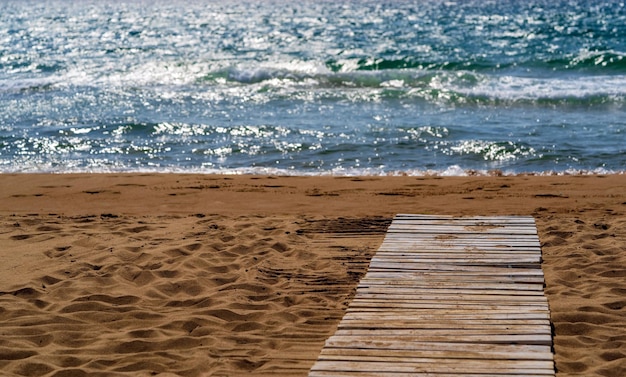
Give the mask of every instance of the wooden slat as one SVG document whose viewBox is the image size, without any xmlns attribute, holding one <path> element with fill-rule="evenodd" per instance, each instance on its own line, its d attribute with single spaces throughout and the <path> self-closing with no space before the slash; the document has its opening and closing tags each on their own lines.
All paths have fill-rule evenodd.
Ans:
<svg viewBox="0 0 626 377">
<path fill-rule="evenodd" d="M 538 284 L 511 283 L 499 282 L 492 283 L 486 282 L 461 282 L 441 281 L 419 280 L 415 281 L 394 279 L 395 280 L 370 279 L 360 283 L 357 288 L 365 288 L 381 286 L 388 287 L 409 287 L 415 289 L 445 289 L 447 288 L 462 289 L 496 290 L 501 291 L 517 290 L 532 291 L 543 291 L 542 285 Z"/>
<path fill-rule="evenodd" d="M 448 234 L 453 233 L 454 235 L 449 237 L 467 238 L 471 237 L 486 238 L 504 238 L 509 235 L 511 239 L 530 239 L 530 236 L 536 236 L 537 234 L 535 229 L 527 228 L 496 228 L 485 230 L 477 229 L 473 229 L 469 227 L 462 226 L 448 227 L 430 227 L 424 226 L 420 227 L 412 226 L 390 226 L 387 233 L 423 234 L 425 238 L 437 238 L 437 235 Z"/>
<path fill-rule="evenodd" d="M 334 361 L 320 360 L 313 366 L 312 370 L 317 371 L 342 371 L 400 373 L 404 372 L 419 373 L 492 373 L 507 374 L 512 373 L 525 375 L 527 374 L 554 375 L 554 371 L 549 362 L 545 362 L 535 361 L 536 365 L 530 365 L 526 362 L 511 360 L 505 363 L 495 362 L 487 362 L 479 360 L 464 360 L 457 362 L 451 359 L 444 363 L 439 360 L 435 360 L 420 362 L 420 360 L 413 362 L 409 361 L 401 362 L 395 359 L 384 362 L 366 362 L 362 360 L 350 361 Z"/>
<path fill-rule="evenodd" d="M 379 252 L 384 254 L 390 258 L 400 258 L 407 257 L 411 258 L 422 257 L 432 257 L 436 256 L 447 257 L 477 256 L 500 257 L 508 257 L 512 258 L 521 257 L 541 257 L 540 253 L 536 250 L 532 249 L 525 250 L 493 249 L 490 250 L 485 248 L 479 249 L 471 249 L 467 248 L 459 249 L 450 248 L 438 249 L 420 249 L 419 251 L 409 252 L 404 251 L 407 247 L 403 246 L 397 248 L 398 250 L 380 248 Z"/>
<path fill-rule="evenodd" d="M 550 324 L 544 320 L 510 321 L 477 321 L 463 320 L 446 322 L 442 321 L 426 324 L 422 321 L 400 320 L 379 321 L 365 320 L 361 321 L 355 320 L 350 321 L 343 321 L 339 324 L 338 329 L 353 330 L 368 330 L 375 327 L 380 330 L 397 329 L 402 331 L 409 330 L 420 330 L 420 336 L 429 335 L 448 335 L 450 330 L 454 330 L 456 334 L 483 334 L 506 335 L 512 333 L 517 335 L 524 334 L 551 334 Z M 519 324 L 513 324 L 513 322 L 522 322 Z"/>
<path fill-rule="evenodd" d="M 477 374 L 471 373 L 435 373 L 396 372 L 392 374 L 381 372 L 369 372 L 361 371 L 357 372 L 353 371 L 310 371 L 309 377 L 352 377 L 356 376 L 361 377 L 385 377 L 389 376 L 398 377 L 415 377 L 419 376 L 438 377 L 503 377 L 503 374 L 487 373 L 481 373 Z M 545 374 L 531 374 L 524 372 L 516 374 L 509 373 L 505 376 L 541 377 L 545 377 Z"/>
<path fill-rule="evenodd" d="M 370 270 L 368 273 L 370 280 L 383 280 L 386 275 L 392 278 L 399 278 L 414 279 L 424 281 L 427 279 L 434 282 L 439 281 L 462 281 L 467 283 L 472 282 L 497 282 L 514 283 L 516 282 L 532 284 L 544 284 L 543 274 L 530 275 L 517 275 L 512 272 L 509 274 L 493 275 L 488 273 L 476 274 L 467 274 L 462 272 L 450 271 L 411 271 L 410 273 L 399 271 L 390 271 L 386 270 L 374 271 Z M 463 276 L 463 281 L 458 278 Z"/>
<path fill-rule="evenodd" d="M 452 341 L 459 343 L 468 343 L 468 348 L 477 343 L 486 344 L 511 344 L 544 345 L 551 345 L 551 334 L 493 334 L 485 333 L 481 334 L 473 333 L 467 333 L 463 334 L 449 331 L 445 334 L 424 334 L 419 331 L 410 334 L 411 330 L 387 330 L 377 333 L 371 331 L 361 330 L 342 330 L 337 331 L 334 337 L 345 340 L 361 340 L 368 339 L 371 341 L 377 341 L 400 340 L 406 342 L 440 342 Z"/>
<path fill-rule="evenodd" d="M 467 377 L 510 376 L 554 376 L 551 329 L 548 304 L 543 292 L 544 277 L 541 268 L 541 251 L 534 220 L 528 217 L 481 217 L 461 218 L 400 214 L 393 221 L 382 244 L 370 263 L 369 270 L 358 286 L 356 294 L 334 335 L 330 337 L 310 373 L 309 377 L 344 376 L 463 376 Z"/>
<path fill-rule="evenodd" d="M 498 304 L 488 305 L 484 303 L 471 303 L 455 304 L 424 302 L 398 301 L 366 300 L 361 301 L 351 304 L 346 313 L 376 313 L 379 315 L 382 313 L 391 313 L 400 312 L 405 313 L 409 311 L 416 314 L 428 313 L 437 314 L 444 314 L 448 312 L 471 313 L 478 315 L 494 312 L 495 313 L 510 313 L 516 310 L 523 311 L 524 314 L 541 314 L 549 317 L 549 311 L 548 306 L 542 303 L 538 304 L 528 304 L 522 305 L 518 303 L 506 305 L 507 304 Z"/>
<path fill-rule="evenodd" d="M 438 309 L 424 310 L 404 309 L 390 310 L 387 308 L 378 312 L 364 311 L 356 309 L 352 309 L 346 313 L 343 319 L 347 321 L 352 320 L 418 320 L 424 322 L 430 322 L 434 321 L 441 322 L 452 320 L 458 321 L 463 320 L 471 321 L 475 320 L 488 322 L 492 320 L 498 320 L 502 321 L 511 320 L 549 320 L 544 311 L 515 312 L 511 310 L 498 309 L 494 310 L 449 309 Z"/>
<path fill-rule="evenodd" d="M 431 353 L 437 353 L 440 358 L 445 358 L 449 356 L 441 353 L 450 352 L 456 355 L 456 358 L 467 358 L 470 354 L 474 358 L 499 358 L 493 355 L 499 354 L 501 358 L 512 359 L 532 359 L 552 360 L 551 349 L 549 346 L 538 345 L 508 344 L 475 344 L 469 349 L 466 343 L 445 342 L 441 343 L 429 342 L 406 342 L 395 339 L 385 341 L 383 340 L 372 341 L 360 340 L 351 340 L 347 341 L 333 337 L 327 340 L 323 352 L 328 349 L 371 349 L 381 352 L 380 350 L 405 350 L 418 351 L 424 354 Z"/>
<path fill-rule="evenodd" d="M 337 360 L 348 361 L 373 362 L 394 362 L 406 364 L 430 364 L 439 362 L 439 360 L 428 357 L 421 357 L 415 353 L 410 351 L 394 351 L 381 355 L 380 352 L 375 352 L 363 350 L 354 350 L 351 352 L 322 352 L 320 359 L 327 361 Z M 490 366 L 494 364 L 504 364 L 500 369 L 508 369 L 514 366 L 521 369 L 547 369 L 552 367 L 550 361 L 542 360 L 509 359 L 505 362 L 501 359 L 492 359 L 480 357 L 472 359 L 466 358 L 462 359 L 454 358 L 447 358 L 447 365 L 465 365 L 471 367 L 490 367 L 495 371 L 500 368 Z"/>
<path fill-rule="evenodd" d="M 421 289 L 413 287 L 409 287 L 393 286 L 389 287 L 383 286 L 361 286 L 358 293 L 367 294 L 387 294 L 392 295 L 396 294 L 405 295 L 416 295 L 420 296 L 434 294 L 438 296 L 445 295 L 462 295 L 473 296 L 477 295 L 500 296 L 538 296 L 544 298 L 543 292 L 538 291 L 520 290 L 506 290 L 484 289 L 470 289 L 459 287 L 454 289 L 450 288 L 433 288 Z"/>
<path fill-rule="evenodd" d="M 543 276 L 542 270 L 535 268 L 531 269 L 523 268 L 511 268 L 500 266 L 486 265 L 488 266 L 462 266 L 452 263 L 427 263 L 423 264 L 416 264 L 409 269 L 405 269 L 402 265 L 395 266 L 404 272 L 411 272 L 411 270 L 420 270 L 428 272 L 436 271 L 438 273 L 448 271 L 454 271 L 459 273 L 468 274 L 472 273 L 490 275 L 494 274 L 505 275 L 511 275 L 515 274 L 520 275 L 534 275 Z M 393 263 L 389 263 L 379 262 L 375 265 L 392 265 Z M 364 279 L 368 278 L 367 274 Z M 370 264 L 370 270 L 372 267 Z"/>
</svg>

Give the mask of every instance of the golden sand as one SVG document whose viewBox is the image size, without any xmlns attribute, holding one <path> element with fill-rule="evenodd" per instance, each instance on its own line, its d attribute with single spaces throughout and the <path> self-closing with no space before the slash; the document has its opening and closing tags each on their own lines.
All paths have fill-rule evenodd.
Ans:
<svg viewBox="0 0 626 377">
<path fill-rule="evenodd" d="M 393 215 L 400 213 L 463 215 L 532 215 L 536 220 L 543 251 L 546 288 L 555 334 L 555 358 L 559 376 L 625 376 L 626 368 L 626 176 L 404 177 L 291 177 L 135 174 L 35 175 L 0 175 L 0 369 L 3 375 L 30 376 L 306 376 L 328 336 L 333 333 Z"/>
</svg>

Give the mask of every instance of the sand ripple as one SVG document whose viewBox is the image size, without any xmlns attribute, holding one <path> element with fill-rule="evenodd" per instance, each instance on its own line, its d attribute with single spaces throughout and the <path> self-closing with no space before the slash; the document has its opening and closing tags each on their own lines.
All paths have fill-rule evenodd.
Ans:
<svg viewBox="0 0 626 377">
<path fill-rule="evenodd" d="M 557 365 L 559 376 L 574 375 L 615 377 L 626 376 L 626 331 L 623 326 L 626 310 L 626 219 L 609 211 L 605 215 L 591 219 L 587 216 L 555 217 L 548 216 L 538 222 L 543 245 L 546 292 L 549 300 L 555 335 L 554 339 Z"/>
<path fill-rule="evenodd" d="M 339 220 L 279 218 L 227 218 L 200 214 L 186 217 L 127 217 L 108 214 L 70 218 L 55 216 L 23 215 L 2 218 L 0 235 L 3 244 L 24 255 L 5 267 L 14 275 L 2 279 L 2 287 L 11 287 L 0 293 L 2 330 L 0 341 L 0 368 L 7 373 L 30 376 L 165 375 L 195 376 L 208 375 L 306 375 L 324 341 L 334 330 L 370 258 L 382 239 L 388 220 L 375 220 L 373 224 L 367 219 Z M 352 237 L 339 237 L 347 221 L 353 229 Z"/>
</svg>

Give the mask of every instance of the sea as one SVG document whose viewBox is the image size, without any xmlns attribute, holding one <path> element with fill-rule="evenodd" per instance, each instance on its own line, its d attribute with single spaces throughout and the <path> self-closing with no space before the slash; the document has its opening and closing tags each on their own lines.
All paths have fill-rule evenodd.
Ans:
<svg viewBox="0 0 626 377">
<path fill-rule="evenodd" d="M 0 0 L 0 173 L 152 172 L 301 175 L 376 175 L 605 174 L 626 172 L 626 7 L 623 0 L 203 0 Z"/>
</svg>

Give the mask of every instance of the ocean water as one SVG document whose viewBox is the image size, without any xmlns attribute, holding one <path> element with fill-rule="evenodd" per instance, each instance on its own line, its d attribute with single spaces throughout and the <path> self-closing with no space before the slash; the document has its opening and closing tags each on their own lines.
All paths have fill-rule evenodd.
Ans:
<svg viewBox="0 0 626 377">
<path fill-rule="evenodd" d="M 474 0 L 349 0 L 345 1 L 193 0 L 16 1 L 0 0 L 0 172 L 175 172 L 289 174 L 415 174 L 460 175 L 498 171 L 506 174 L 601 173 L 626 171 L 626 6 L 622 0 L 500 0 L 496 1 Z"/>
</svg>

